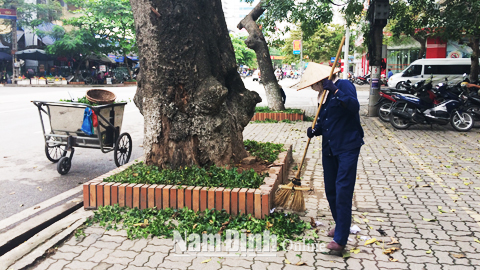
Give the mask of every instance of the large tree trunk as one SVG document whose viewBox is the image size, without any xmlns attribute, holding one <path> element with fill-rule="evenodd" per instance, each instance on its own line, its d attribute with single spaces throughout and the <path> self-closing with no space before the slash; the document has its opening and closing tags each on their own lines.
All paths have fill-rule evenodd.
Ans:
<svg viewBox="0 0 480 270">
<path fill-rule="evenodd" d="M 143 145 L 147 164 L 155 164 L 163 168 L 176 168 L 187 165 L 195 165 L 206 166 L 212 164 L 221 165 L 239 161 L 246 156 L 242 132 L 253 116 L 255 105 L 262 100 L 257 93 L 247 90 L 237 72 L 234 51 L 227 29 L 220 0 L 131 0 L 141 64 L 141 73 L 137 81 L 138 87 L 134 100 L 144 117 L 144 140 Z"/>
<path fill-rule="evenodd" d="M 265 10 L 262 6 L 262 0 L 257 5 L 245 18 L 241 20 L 237 27 L 239 30 L 245 28 L 249 34 L 249 37 L 245 40 L 245 44 L 256 53 L 258 65 L 261 73 L 261 81 L 263 82 L 267 98 L 268 107 L 273 110 L 283 110 L 285 109 L 280 91 L 280 87 L 275 75 L 267 44 L 262 32 L 255 21 L 262 15 Z"/>
<path fill-rule="evenodd" d="M 422 59 L 424 56 L 426 52 L 426 42 L 427 40 L 428 39 L 417 36 L 412 37 L 418 42 L 420 43 L 420 49 L 418 57 L 418 59 Z"/>
<path fill-rule="evenodd" d="M 471 38 L 469 45 L 472 49 L 471 60 L 470 82 L 476 82 L 478 81 L 479 69 L 479 62 L 480 50 L 479 48 L 480 44 L 479 39 L 478 37 Z"/>
</svg>

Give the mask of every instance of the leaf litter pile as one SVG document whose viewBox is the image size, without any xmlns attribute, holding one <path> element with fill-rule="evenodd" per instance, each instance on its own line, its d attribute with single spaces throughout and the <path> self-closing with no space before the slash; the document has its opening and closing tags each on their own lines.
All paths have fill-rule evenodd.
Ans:
<svg viewBox="0 0 480 270">
<path fill-rule="evenodd" d="M 97 223 L 108 230 L 112 229 L 115 230 L 126 229 L 128 239 L 145 238 L 151 236 L 173 238 L 173 230 L 177 230 L 182 235 L 195 233 L 200 235 L 205 234 L 220 234 L 223 241 L 226 236 L 226 230 L 234 230 L 248 234 L 263 234 L 264 230 L 269 230 L 271 235 L 276 235 L 279 249 L 284 248 L 280 244 L 286 239 L 297 241 L 304 238 L 299 238 L 306 230 L 311 228 L 310 223 L 304 221 L 297 215 L 292 213 L 274 212 L 269 216 L 264 219 L 257 219 L 250 215 L 244 215 L 232 216 L 224 211 L 208 210 L 201 212 L 196 212 L 188 208 L 178 209 L 161 209 L 151 208 L 141 210 L 137 208 L 132 209 L 116 205 L 100 207 L 95 213 L 94 216 L 87 221 L 86 225 L 90 226 Z M 308 242 L 314 242 L 310 238 Z"/>
<path fill-rule="evenodd" d="M 214 165 L 206 168 L 202 168 L 195 166 L 185 167 L 177 169 L 162 169 L 153 165 L 147 165 L 142 162 L 135 163 L 124 171 L 106 178 L 102 181 L 107 182 L 138 184 L 180 185 L 193 186 L 214 187 L 237 188 L 257 188 L 262 185 L 265 177 L 268 176 L 268 166 L 277 159 L 280 152 L 284 151 L 283 144 L 266 143 L 247 140 L 244 143 L 246 150 L 258 160 L 252 164 L 240 164 L 223 167 L 219 167 Z"/>
</svg>

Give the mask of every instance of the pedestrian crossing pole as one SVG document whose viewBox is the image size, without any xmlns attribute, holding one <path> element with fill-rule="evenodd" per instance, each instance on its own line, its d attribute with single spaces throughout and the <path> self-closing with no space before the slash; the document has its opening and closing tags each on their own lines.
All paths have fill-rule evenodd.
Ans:
<svg viewBox="0 0 480 270">
<path fill-rule="evenodd" d="M 387 23 L 389 15 L 389 4 L 388 0 L 372 0 L 368 9 L 368 18 L 370 22 L 369 41 L 368 47 L 370 67 L 370 74 L 371 76 L 368 111 L 368 116 L 377 116 L 377 110 L 375 105 L 379 99 L 380 83 L 382 59 L 382 53 L 383 29 Z"/>
</svg>

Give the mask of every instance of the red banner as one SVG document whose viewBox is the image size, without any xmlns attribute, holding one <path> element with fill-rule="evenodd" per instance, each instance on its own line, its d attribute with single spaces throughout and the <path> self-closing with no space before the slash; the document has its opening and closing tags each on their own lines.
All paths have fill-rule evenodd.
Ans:
<svg viewBox="0 0 480 270">
<path fill-rule="evenodd" d="M 3 19 L 15 19 L 16 21 L 16 10 L 10 9 L 0 9 L 0 18 Z"/>
</svg>

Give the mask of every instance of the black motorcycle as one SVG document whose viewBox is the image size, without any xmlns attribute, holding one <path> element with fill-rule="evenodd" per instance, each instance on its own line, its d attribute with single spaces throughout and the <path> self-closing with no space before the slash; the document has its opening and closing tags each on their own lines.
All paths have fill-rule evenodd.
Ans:
<svg viewBox="0 0 480 270">
<path fill-rule="evenodd" d="M 397 129 L 406 129 L 414 124 L 436 124 L 445 125 L 450 122 L 453 128 L 458 131 L 468 131 L 473 127 L 474 123 L 473 117 L 464 109 L 467 103 L 468 97 L 463 94 L 463 90 L 458 93 L 458 88 L 454 87 L 448 87 L 447 84 L 439 84 L 436 88 L 436 94 L 444 99 L 444 101 L 436 105 L 425 95 L 418 97 L 404 96 L 400 94 L 393 96 L 396 101 L 392 106 L 390 118 L 390 123 Z M 431 82 L 425 84 L 424 91 L 431 90 Z"/>
</svg>

